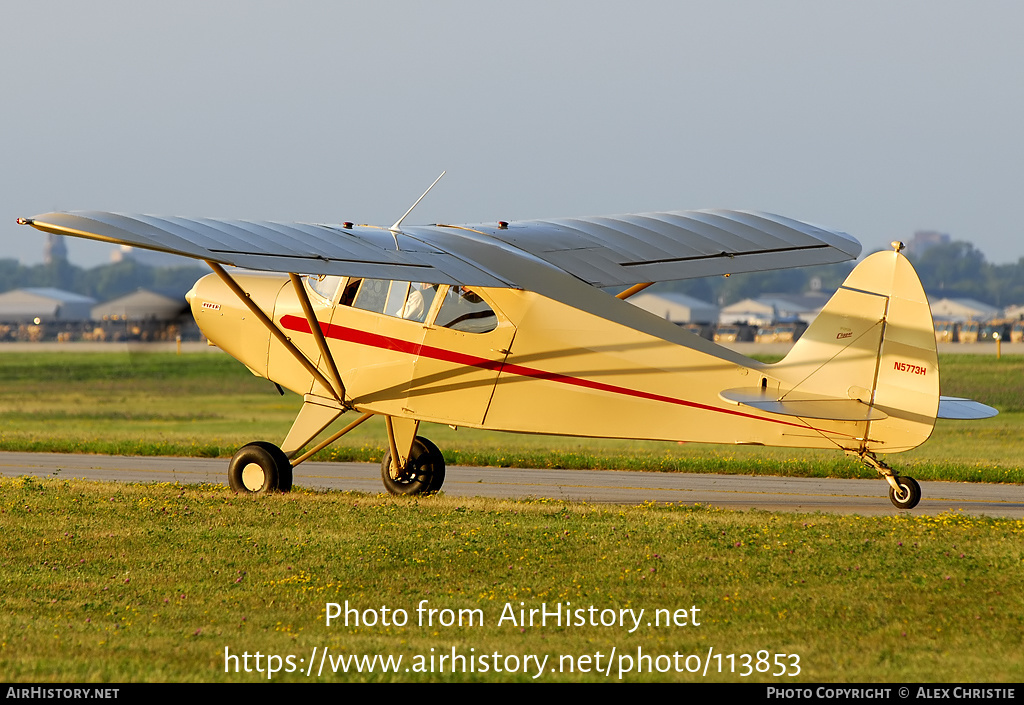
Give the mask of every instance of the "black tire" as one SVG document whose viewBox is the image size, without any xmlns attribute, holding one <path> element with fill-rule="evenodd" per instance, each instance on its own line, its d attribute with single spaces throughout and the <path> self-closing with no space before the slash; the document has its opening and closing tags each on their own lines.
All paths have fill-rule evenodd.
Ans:
<svg viewBox="0 0 1024 705">
<path fill-rule="evenodd" d="M 440 490 L 445 478 L 445 465 L 443 456 L 436 446 L 427 439 L 417 436 L 414 440 L 408 463 L 397 479 L 392 479 L 390 471 L 391 457 L 390 450 L 386 451 L 381 463 L 382 480 L 388 493 L 395 495 L 409 495 L 434 493 Z"/>
<path fill-rule="evenodd" d="M 445 475 L 446 467 L 443 455 L 436 445 L 429 440 L 423 437 L 417 437 L 416 440 L 422 444 L 426 450 L 433 464 L 433 468 L 431 472 L 431 481 L 427 492 L 434 493 L 440 491 L 445 479 Z"/>
<path fill-rule="evenodd" d="M 245 445 L 237 451 L 230 461 L 228 476 L 230 488 L 237 492 L 247 494 L 264 494 L 272 492 L 289 492 L 292 485 L 292 467 L 290 461 L 280 448 L 269 442 L 259 441 Z"/>
<path fill-rule="evenodd" d="M 896 491 L 890 486 L 889 496 L 893 505 L 899 509 L 912 509 L 917 506 L 921 498 L 921 489 L 919 483 L 911 477 L 901 476 L 896 478 L 896 480 L 902 491 L 901 496 L 897 496 Z"/>
</svg>

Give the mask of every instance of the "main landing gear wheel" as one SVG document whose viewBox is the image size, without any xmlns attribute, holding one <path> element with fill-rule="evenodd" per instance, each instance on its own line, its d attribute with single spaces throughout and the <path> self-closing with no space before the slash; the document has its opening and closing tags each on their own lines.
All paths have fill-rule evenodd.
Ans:
<svg viewBox="0 0 1024 705">
<path fill-rule="evenodd" d="M 228 475 L 229 485 L 236 492 L 247 494 L 265 494 L 271 492 L 289 492 L 292 485 L 292 467 L 288 458 L 278 446 L 268 442 L 259 441 L 245 445 L 236 452 L 230 462 Z"/>
<path fill-rule="evenodd" d="M 911 509 L 917 506 L 921 498 L 921 489 L 919 483 L 911 477 L 903 476 L 900 476 L 895 479 L 901 491 L 897 492 L 894 488 L 890 487 L 889 494 L 890 499 L 893 505 L 900 509 Z"/>
<path fill-rule="evenodd" d="M 391 450 L 386 451 L 381 464 L 382 479 L 387 492 L 394 495 L 409 495 L 434 493 L 440 490 L 445 478 L 445 465 L 443 456 L 437 447 L 428 439 L 417 436 L 414 440 L 407 465 L 398 473 L 398 478 L 393 478 L 391 472 Z"/>
</svg>

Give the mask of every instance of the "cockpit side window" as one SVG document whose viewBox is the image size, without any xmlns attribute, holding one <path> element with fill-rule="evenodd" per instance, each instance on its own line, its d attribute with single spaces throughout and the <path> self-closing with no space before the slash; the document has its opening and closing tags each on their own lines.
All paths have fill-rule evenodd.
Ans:
<svg viewBox="0 0 1024 705">
<path fill-rule="evenodd" d="M 357 292 L 362 279 L 358 278 L 350 278 L 345 288 L 339 301 L 339 305 L 344 306 L 352 306 Z"/>
<path fill-rule="evenodd" d="M 494 330 L 497 326 L 497 317 L 493 310 L 481 297 L 465 287 L 457 286 L 450 286 L 436 318 L 435 325 L 460 331 L 472 333 L 484 333 Z"/>
<path fill-rule="evenodd" d="M 386 303 L 390 282 L 386 280 L 368 279 L 363 279 L 362 283 L 355 298 L 353 306 L 359 309 L 381 313 L 383 312 Z"/>
<path fill-rule="evenodd" d="M 388 300 L 384 312 L 387 315 L 395 317 L 401 317 L 405 304 L 410 284 L 408 281 L 391 281 L 389 287 Z"/>
<path fill-rule="evenodd" d="M 424 322 L 438 291 L 438 285 L 395 280 L 351 279 L 341 296 L 339 304 L 416 322 Z"/>
<path fill-rule="evenodd" d="M 398 319 L 420 323 L 424 323 L 436 297 L 439 285 L 414 282 L 389 281 L 385 279 L 361 279 L 351 278 L 347 283 L 337 304 L 344 306 L 350 306 Z"/>
<path fill-rule="evenodd" d="M 438 285 L 423 283 L 413 283 L 400 315 L 404 319 L 420 322 L 424 321 L 437 294 Z"/>
</svg>

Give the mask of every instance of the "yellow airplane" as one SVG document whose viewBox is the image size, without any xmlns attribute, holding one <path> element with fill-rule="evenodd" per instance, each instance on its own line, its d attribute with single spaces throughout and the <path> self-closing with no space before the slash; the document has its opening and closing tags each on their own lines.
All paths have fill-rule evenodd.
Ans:
<svg viewBox="0 0 1024 705">
<path fill-rule="evenodd" d="M 860 243 L 843 233 L 767 213 L 715 210 L 459 225 L 403 226 L 404 216 L 392 226 L 299 224 L 162 217 L 96 212 L 49 213 L 17 221 L 43 231 L 147 248 L 205 260 L 213 270 L 186 294 L 196 321 L 207 338 L 259 375 L 304 396 L 303 405 L 281 446 L 262 441 L 243 446 L 230 461 L 229 485 L 238 492 L 289 491 L 294 467 L 376 414 L 385 416 L 389 449 L 382 462 L 382 480 L 388 492 L 407 495 L 440 490 L 446 466 L 438 448 L 417 434 L 420 421 L 520 433 L 834 449 L 857 456 L 887 479 L 892 504 L 905 510 L 916 506 L 922 494 L 918 482 L 891 469 L 880 457 L 914 448 L 930 437 L 936 417 L 985 418 L 997 411 L 971 400 L 941 398 L 934 328 L 925 292 L 899 245 L 861 261 L 782 362 L 767 365 L 717 345 L 625 301 L 652 282 L 835 262 L 858 257 Z M 360 417 L 304 451 L 332 424 L 350 409 Z M 628 286 L 617 296 L 603 290 Z"/>
</svg>

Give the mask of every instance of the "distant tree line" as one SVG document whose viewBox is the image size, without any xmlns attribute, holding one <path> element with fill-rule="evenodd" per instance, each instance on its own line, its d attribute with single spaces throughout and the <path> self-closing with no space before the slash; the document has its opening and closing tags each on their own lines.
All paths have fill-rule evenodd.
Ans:
<svg viewBox="0 0 1024 705">
<path fill-rule="evenodd" d="M 971 298 L 998 307 L 1024 303 L 1024 257 L 1015 263 L 998 265 L 987 263 L 982 253 L 966 242 L 958 241 L 931 247 L 919 257 L 911 257 L 929 295 L 938 298 Z"/>
<path fill-rule="evenodd" d="M 29 287 L 52 287 L 92 297 L 101 303 L 144 288 L 174 298 L 181 298 L 198 279 L 210 271 L 204 267 L 196 266 L 166 267 L 153 267 L 127 259 L 120 262 L 84 269 L 71 264 L 65 259 L 59 258 L 50 263 L 26 266 L 13 259 L 0 259 L 0 292 Z"/>
<path fill-rule="evenodd" d="M 921 279 L 927 294 L 934 300 L 944 298 L 969 298 L 998 307 L 1024 303 L 1024 257 L 1014 263 L 997 265 L 986 262 L 983 254 L 970 243 L 958 241 L 932 246 L 922 254 L 907 253 Z M 812 281 L 819 285 L 822 292 L 830 293 L 839 287 L 855 264 L 848 263 L 751 273 L 667 283 L 659 286 L 664 291 L 678 291 L 700 299 L 724 305 L 768 293 L 804 293 L 812 289 Z"/>
</svg>

